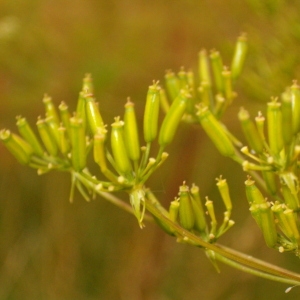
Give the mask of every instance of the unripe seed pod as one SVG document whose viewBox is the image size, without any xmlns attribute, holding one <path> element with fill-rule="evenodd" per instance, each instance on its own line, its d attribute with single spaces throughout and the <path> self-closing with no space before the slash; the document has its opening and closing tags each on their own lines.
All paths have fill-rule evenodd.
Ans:
<svg viewBox="0 0 300 300">
<path fill-rule="evenodd" d="M 6 147 L 18 161 L 22 164 L 28 164 L 30 160 L 31 154 L 32 156 L 33 151 L 32 147 L 25 141 L 20 137 L 12 133 L 8 130 L 1 130 L 0 133 L 0 139 L 4 144 Z"/>
<path fill-rule="evenodd" d="M 42 141 L 46 149 L 49 154 L 55 157 L 57 154 L 58 150 L 58 146 L 56 141 L 52 134 L 50 133 L 49 128 L 46 123 L 44 119 L 38 118 L 38 120 L 36 124 Z"/>
<path fill-rule="evenodd" d="M 112 125 L 111 138 L 111 146 L 116 166 L 118 170 L 117 170 L 120 174 L 125 176 L 132 171 L 132 168 L 127 152 L 124 139 L 124 129 L 123 131 L 124 122 L 119 120 L 118 116 Z"/>
<path fill-rule="evenodd" d="M 59 136 L 58 129 L 59 125 L 54 121 L 53 117 L 47 117 L 46 119 L 45 117 L 45 122 L 47 125 L 49 133 L 50 133 L 55 141 L 56 141 L 57 145 L 59 145 Z"/>
<path fill-rule="evenodd" d="M 125 105 L 124 124 L 125 122 L 124 129 L 124 135 L 125 143 L 128 155 L 131 160 L 135 161 L 139 160 L 140 156 L 140 147 L 139 140 L 138 129 L 135 112 L 134 107 L 134 103 L 130 101 L 129 97 L 126 104 Z"/>
<path fill-rule="evenodd" d="M 266 203 L 266 201 L 259 189 L 256 187 L 255 182 L 256 181 L 251 180 L 250 176 L 245 182 L 246 190 L 246 196 L 248 201 L 250 205 L 255 204 L 259 204 Z"/>
<path fill-rule="evenodd" d="M 192 230 L 194 226 L 195 218 L 193 209 L 189 193 L 189 191 L 188 187 L 187 187 L 184 182 L 184 185 L 180 186 L 179 195 L 180 200 L 179 201 L 179 213 L 180 223 L 182 227 L 188 230 Z"/>
<path fill-rule="evenodd" d="M 284 183 L 281 186 L 281 191 L 285 201 L 285 203 L 289 209 L 293 210 L 297 210 L 299 207 L 299 200 L 297 196 L 297 194 L 292 194 L 292 193 L 289 187 Z"/>
<path fill-rule="evenodd" d="M 176 222 L 177 222 L 177 220 L 179 212 L 179 208 L 180 204 L 178 200 L 175 200 L 170 203 L 169 212 L 169 217 L 171 221 Z"/>
<path fill-rule="evenodd" d="M 297 219 L 297 215 L 290 209 L 286 209 L 284 212 L 284 214 L 286 217 L 288 223 L 291 229 L 292 233 L 292 238 L 298 242 L 299 244 L 299 231 L 297 225 L 298 220 Z"/>
<path fill-rule="evenodd" d="M 294 81 L 292 86 L 291 87 L 292 106 L 293 122 L 293 128 L 294 134 L 297 134 L 299 132 L 300 128 L 300 88 L 296 81 Z"/>
<path fill-rule="evenodd" d="M 262 173 L 267 189 L 271 195 L 276 195 L 277 191 L 276 178 L 275 173 L 271 171 L 262 171 Z"/>
<path fill-rule="evenodd" d="M 195 81 L 194 72 L 191 70 L 190 69 L 187 73 L 187 80 L 189 88 L 190 93 L 191 93 L 194 99 L 195 96 Z"/>
<path fill-rule="evenodd" d="M 292 102 L 291 95 L 290 91 L 285 91 L 287 92 L 283 93 L 281 98 L 282 100 L 281 110 L 282 112 L 282 125 L 283 123 L 282 129 L 282 133 L 284 142 L 286 145 L 290 144 L 293 138 L 293 130 L 294 132 L 293 125 L 293 115 Z"/>
<path fill-rule="evenodd" d="M 86 167 L 86 139 L 84 127 L 82 119 L 77 117 L 78 116 L 75 116 L 70 119 L 71 137 L 71 147 L 72 145 L 71 154 L 72 164 L 75 170 L 76 171 L 80 171 L 84 168 Z"/>
<path fill-rule="evenodd" d="M 261 229 L 266 243 L 268 247 L 272 248 L 276 245 L 277 241 L 277 232 L 276 230 L 274 216 L 269 203 L 262 203 L 264 204 L 259 204 L 259 211 L 261 222 Z"/>
<path fill-rule="evenodd" d="M 235 93 L 233 91 L 232 86 L 232 82 L 231 73 L 228 69 L 224 67 L 224 69 L 222 72 L 223 79 L 224 85 L 224 93 L 227 100 L 227 105 L 231 104 L 234 97 L 235 97 Z"/>
<path fill-rule="evenodd" d="M 160 98 L 160 94 L 158 85 L 158 82 L 152 84 L 154 85 L 149 86 L 148 93 L 147 93 L 145 109 L 144 114 L 144 139 L 146 143 L 150 143 L 151 142 L 156 138 L 157 134 L 157 127 L 159 112 Z"/>
<path fill-rule="evenodd" d="M 257 117 L 255 117 L 255 121 L 259 136 L 260 136 L 261 140 L 265 142 L 266 138 L 265 140 L 264 127 L 265 119 L 262 114 L 263 113 L 259 112 Z"/>
<path fill-rule="evenodd" d="M 263 140 L 261 138 L 254 123 L 250 120 L 250 116 L 248 112 L 245 109 L 241 108 L 238 114 L 238 117 L 240 121 L 242 126 L 243 132 L 251 148 L 257 153 L 262 153 L 264 148 Z"/>
<path fill-rule="evenodd" d="M 160 129 L 159 138 L 159 145 L 164 146 L 170 143 L 173 139 L 178 126 L 185 112 L 187 105 L 189 95 L 187 91 L 185 90 L 181 90 L 181 91 L 177 97 L 173 102 L 171 106 L 164 119 Z"/>
<path fill-rule="evenodd" d="M 76 117 L 81 119 L 84 129 L 86 128 L 86 118 L 87 120 L 86 111 L 86 107 L 85 94 L 83 91 L 79 93 L 78 101 L 77 102 L 76 113 Z"/>
<path fill-rule="evenodd" d="M 280 107 L 281 105 L 280 103 L 276 102 L 276 99 L 273 99 L 273 101 L 268 103 L 267 111 L 268 129 L 268 139 L 271 152 L 274 156 L 279 154 L 283 147 L 282 126 L 282 116 Z"/>
<path fill-rule="evenodd" d="M 239 76 L 240 75 L 244 65 L 245 57 L 246 59 L 247 49 L 248 47 L 246 34 L 241 34 L 243 35 L 239 36 L 236 44 L 232 61 L 231 68 L 231 75 L 234 82 Z"/>
<path fill-rule="evenodd" d="M 60 150 L 62 154 L 66 155 L 69 151 L 70 149 L 70 145 L 68 140 L 66 136 L 66 128 L 61 126 L 58 129 L 59 139 L 59 143 L 58 145 Z"/>
<path fill-rule="evenodd" d="M 31 127 L 28 123 L 26 119 L 19 116 L 18 118 L 17 116 L 17 125 L 19 132 L 24 139 L 30 144 L 35 154 L 36 154 L 39 156 L 43 156 L 44 152 L 44 151 L 37 137 L 33 131 Z"/>
<path fill-rule="evenodd" d="M 98 106 L 94 99 L 92 94 L 85 94 L 84 96 L 86 104 L 86 113 L 87 121 L 93 135 L 94 135 L 101 130 L 104 126 L 104 125 Z"/>
<path fill-rule="evenodd" d="M 225 90 L 224 79 L 224 78 L 222 74 L 223 70 L 224 70 L 223 65 L 222 59 L 218 51 L 213 50 L 210 55 L 210 57 L 213 73 L 216 87 L 218 92 L 224 95 Z"/>
<path fill-rule="evenodd" d="M 52 101 L 52 98 L 45 94 L 43 100 L 43 102 L 45 106 L 46 116 L 48 117 L 52 117 L 55 123 L 58 124 L 60 123 L 58 115 L 55 107 Z"/>
<path fill-rule="evenodd" d="M 193 185 L 190 191 L 192 207 L 194 212 L 195 220 L 195 222 L 194 227 L 201 232 L 205 232 L 205 231 L 207 227 L 205 215 L 200 197 L 199 189 L 197 186 Z"/>
<path fill-rule="evenodd" d="M 231 212 L 232 208 L 231 198 L 230 197 L 228 185 L 225 178 L 224 180 L 222 177 L 218 177 L 220 178 L 217 178 L 217 186 L 219 190 L 221 197 L 225 205 L 227 211 Z"/>
<path fill-rule="evenodd" d="M 167 113 L 168 109 L 169 111 L 170 105 L 167 98 L 166 93 L 164 89 L 160 88 L 159 90 L 160 96 L 159 94 L 160 102 L 161 106 L 164 112 Z"/>
<path fill-rule="evenodd" d="M 100 167 L 102 172 L 106 170 L 107 169 L 106 160 L 105 154 L 104 145 L 105 138 L 103 134 L 97 133 L 94 137 L 94 149 L 93 147 L 94 160 Z"/>
<path fill-rule="evenodd" d="M 69 112 L 68 107 L 64 102 L 61 102 L 61 103 L 58 108 L 59 108 L 61 120 L 63 125 L 66 129 L 69 136 L 70 136 L 70 119 L 71 117 Z"/>
<path fill-rule="evenodd" d="M 180 88 L 181 89 L 188 89 L 189 87 L 187 75 L 186 70 L 185 72 L 184 67 L 181 67 L 181 68 L 177 75 L 179 80 Z"/>
<path fill-rule="evenodd" d="M 200 87 L 198 89 L 199 92 L 201 97 L 201 101 L 205 106 L 210 107 L 211 107 L 211 88 L 207 81 L 202 81 Z"/>
<path fill-rule="evenodd" d="M 206 82 L 209 87 L 211 87 L 211 76 L 210 72 L 209 61 L 207 53 L 205 49 L 202 49 L 199 53 L 198 58 L 199 74 L 200 82 Z"/>
<path fill-rule="evenodd" d="M 222 155 L 231 157 L 234 156 L 235 152 L 234 146 L 225 132 L 224 128 L 222 126 L 213 115 L 207 107 L 199 107 L 199 109 L 197 113 L 199 120 L 204 130 L 207 134 L 218 150 Z"/>
<path fill-rule="evenodd" d="M 165 75 L 165 79 L 166 87 L 168 94 L 171 99 L 171 101 L 174 101 L 180 92 L 181 87 L 180 86 L 180 82 L 176 75 L 172 72 L 173 71 L 168 70 Z"/>
</svg>

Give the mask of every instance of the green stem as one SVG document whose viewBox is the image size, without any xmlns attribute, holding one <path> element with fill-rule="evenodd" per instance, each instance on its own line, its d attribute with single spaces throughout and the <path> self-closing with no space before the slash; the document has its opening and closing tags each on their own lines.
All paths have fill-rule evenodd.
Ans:
<svg viewBox="0 0 300 300">
<path fill-rule="evenodd" d="M 223 257 L 225 258 L 223 262 L 227 263 L 228 261 L 231 266 L 239 266 L 239 270 L 243 268 L 244 271 L 257 275 L 260 274 L 260 276 L 266 278 L 293 285 L 297 284 L 298 286 L 300 283 L 300 274 L 294 273 L 282 268 L 269 264 L 265 262 L 231 249 L 215 244 L 211 244 L 206 242 L 197 236 L 190 232 L 184 229 L 177 224 L 173 222 L 166 216 L 159 211 L 151 200 L 146 199 L 146 206 L 147 210 L 163 223 L 164 223 L 170 227 L 176 235 L 182 239 L 187 240 L 193 244 L 213 251 L 217 254 L 218 258 Z"/>
</svg>

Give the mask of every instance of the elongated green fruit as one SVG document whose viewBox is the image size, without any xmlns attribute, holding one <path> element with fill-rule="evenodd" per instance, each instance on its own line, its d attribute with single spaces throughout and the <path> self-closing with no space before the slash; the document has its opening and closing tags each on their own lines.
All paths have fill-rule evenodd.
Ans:
<svg viewBox="0 0 300 300">
<path fill-rule="evenodd" d="M 200 82 L 206 82 L 209 87 L 211 87 L 211 76 L 210 72 L 209 61 L 207 53 L 208 52 L 204 49 L 203 49 L 199 52 L 198 59 L 198 66 Z"/>
<path fill-rule="evenodd" d="M 170 143 L 173 139 L 176 132 L 178 126 L 186 110 L 188 99 L 189 101 L 189 93 L 185 90 L 181 90 L 181 91 L 177 97 L 173 102 L 171 106 L 164 119 L 160 129 L 159 138 L 159 145 L 164 146 Z"/>
<path fill-rule="evenodd" d="M 224 128 L 222 126 L 217 120 L 206 106 L 202 107 L 200 105 L 197 113 L 199 121 L 205 131 L 220 153 L 225 156 L 230 156 L 228 157 L 234 156 L 235 152 L 234 146 L 225 132 Z"/>
<path fill-rule="evenodd" d="M 282 114 L 282 132 L 284 143 L 287 145 L 291 143 L 293 136 L 294 130 L 293 125 L 293 121 L 294 115 L 293 117 L 292 103 L 292 99 L 290 91 L 287 91 L 282 94 L 281 98 L 282 102 L 281 108 Z"/>
<path fill-rule="evenodd" d="M 6 147 L 18 161 L 22 164 L 28 164 L 30 160 L 33 150 L 31 146 L 25 141 L 20 137 L 15 134 L 12 133 L 8 130 L 4 129 L 0 131 L 0 139 L 4 144 Z"/>
<path fill-rule="evenodd" d="M 81 171 L 86 165 L 86 139 L 84 127 L 82 119 L 77 117 L 78 116 L 75 116 L 70 119 L 71 137 L 71 147 L 72 145 L 71 154 L 72 164 L 76 172 L 77 171 Z"/>
<path fill-rule="evenodd" d="M 81 119 L 82 121 L 83 127 L 86 128 L 87 117 L 86 114 L 86 105 L 85 96 L 85 92 L 81 91 L 78 98 L 76 110 L 76 117 Z"/>
<path fill-rule="evenodd" d="M 276 195 L 277 191 L 276 178 L 275 173 L 271 171 L 262 171 L 262 173 L 267 189 L 270 193 L 272 195 Z"/>
<path fill-rule="evenodd" d="M 87 73 L 84 78 L 83 81 L 82 91 L 85 93 L 92 93 L 90 94 L 94 93 L 94 89 L 93 82 L 91 74 Z"/>
<path fill-rule="evenodd" d="M 165 90 L 161 88 L 160 90 L 159 88 L 160 98 L 159 96 L 160 100 L 160 102 L 162 109 L 166 114 L 170 107 L 170 105 L 167 98 Z"/>
<path fill-rule="evenodd" d="M 180 88 L 181 89 L 188 89 L 189 87 L 187 75 L 187 73 L 184 69 L 184 67 L 181 67 L 181 68 L 177 75 L 179 80 Z"/>
<path fill-rule="evenodd" d="M 52 117 L 54 121 L 58 126 L 60 122 L 59 119 L 58 114 L 54 105 L 52 101 L 52 98 L 45 94 L 43 100 L 44 106 L 45 104 L 46 117 Z"/>
<path fill-rule="evenodd" d="M 175 200 L 170 203 L 169 212 L 169 216 L 170 220 L 174 221 L 172 222 L 177 222 L 178 217 L 179 213 L 179 208 L 180 204 L 177 198 L 176 200 Z"/>
<path fill-rule="evenodd" d="M 226 179 L 221 178 L 223 177 L 218 177 L 220 178 L 217 178 L 217 186 L 219 190 L 221 197 L 225 205 L 226 209 L 226 210 L 230 212 L 232 209 L 232 204 L 230 196 L 229 191 L 228 185 Z"/>
<path fill-rule="evenodd" d="M 45 122 L 47 125 L 49 133 L 50 133 L 55 141 L 56 141 L 57 145 L 59 145 L 59 135 L 58 130 L 59 126 L 54 120 L 52 116 L 45 118 Z"/>
<path fill-rule="evenodd" d="M 132 171 L 132 168 L 127 152 L 124 139 L 124 132 L 123 125 L 124 127 L 124 122 L 122 121 L 117 117 L 112 125 L 111 136 L 111 146 L 115 162 L 118 169 L 117 171 L 119 172 L 126 177 L 126 175 Z"/>
<path fill-rule="evenodd" d="M 250 205 L 253 204 L 259 204 L 266 203 L 266 201 L 259 189 L 256 187 L 255 182 L 256 181 L 251 180 L 250 176 L 245 182 L 246 190 L 246 196 L 248 201 Z"/>
<path fill-rule="evenodd" d="M 218 51 L 213 50 L 210 55 L 210 58 L 213 72 L 215 84 L 218 92 L 224 95 L 225 88 L 224 83 L 224 79 L 222 74 L 224 67 L 223 69 L 223 64 L 222 59 Z"/>
<path fill-rule="evenodd" d="M 281 104 L 277 102 L 275 98 L 272 101 L 267 104 L 267 110 L 268 132 L 268 139 L 270 148 L 273 155 L 278 155 L 282 149 L 283 148 L 282 123 Z"/>
<path fill-rule="evenodd" d="M 194 212 L 195 220 L 194 228 L 201 232 L 205 232 L 205 231 L 207 227 L 206 221 L 205 214 L 200 197 L 199 189 L 200 188 L 194 185 L 191 188 L 190 192 L 191 198 L 192 207 Z"/>
<path fill-rule="evenodd" d="M 193 209 L 189 193 L 189 189 L 185 184 L 181 186 L 180 185 L 179 196 L 180 200 L 179 201 L 179 213 L 180 223 L 182 227 L 188 230 L 189 230 L 193 229 L 195 220 L 194 212 Z"/>
<path fill-rule="evenodd" d="M 165 76 L 166 89 L 168 94 L 171 99 L 171 101 L 174 101 L 180 92 L 181 87 L 180 82 L 180 81 L 178 78 L 172 71 L 168 70 L 167 69 Z"/>
<path fill-rule="evenodd" d="M 299 207 L 299 200 L 297 196 L 297 194 L 292 194 L 292 193 L 290 189 L 287 184 L 283 183 L 282 183 L 281 187 L 281 191 L 285 201 L 285 203 L 289 209 L 293 210 L 297 210 Z"/>
<path fill-rule="evenodd" d="M 134 107 L 134 103 L 130 101 L 129 97 L 126 104 L 125 103 L 124 124 L 124 135 L 125 143 L 128 155 L 131 160 L 135 161 L 139 160 L 140 156 L 140 147 L 139 140 L 138 129 L 135 112 Z"/>
<path fill-rule="evenodd" d="M 69 112 L 68 107 L 64 102 L 61 102 L 61 103 L 58 108 L 59 108 L 60 115 L 62 122 L 63 125 L 66 129 L 69 136 L 70 136 L 70 119 L 71 117 Z"/>
<path fill-rule="evenodd" d="M 94 99 L 92 94 L 85 94 L 84 96 L 86 103 L 86 107 L 85 105 L 86 110 L 86 114 L 87 120 L 89 127 L 90 128 L 93 135 L 94 135 L 101 130 L 104 126 L 104 124 L 101 116 L 100 111 L 97 104 Z"/>
<path fill-rule="evenodd" d="M 243 35 L 239 36 L 236 44 L 232 61 L 231 66 L 231 75 L 234 82 L 239 76 L 240 75 L 243 68 L 247 52 L 248 45 L 247 40 L 246 34 L 241 34 Z"/>
<path fill-rule="evenodd" d="M 264 204 L 259 204 L 259 212 L 261 220 L 261 229 L 266 243 L 268 247 L 272 248 L 276 245 L 277 241 L 277 232 L 276 230 L 274 216 L 269 203 L 262 203 Z"/>
<path fill-rule="evenodd" d="M 146 104 L 144 114 L 144 139 L 146 143 L 150 143 L 151 142 L 155 139 L 157 135 L 158 121 L 159 112 L 160 98 L 160 94 L 158 84 L 158 82 L 152 84 L 154 85 L 149 86 L 146 99 Z"/>
<path fill-rule="evenodd" d="M 58 151 L 58 145 L 53 135 L 50 133 L 49 128 L 46 123 L 44 119 L 38 118 L 38 120 L 36 124 L 42 141 L 46 149 L 49 154 L 55 157 L 57 155 Z"/>
<path fill-rule="evenodd" d="M 250 116 L 248 112 L 245 109 L 241 108 L 238 114 L 238 117 L 241 123 L 243 131 L 248 143 L 253 150 L 257 153 L 262 153 L 264 148 L 263 140 L 259 134 L 257 129 L 253 122 L 250 120 Z"/>
<path fill-rule="evenodd" d="M 43 156 L 44 152 L 42 146 L 37 137 L 33 131 L 31 127 L 25 118 L 23 118 L 20 116 L 18 116 L 17 119 L 17 125 L 19 132 L 24 139 L 30 144 L 35 154 L 36 154 L 39 156 Z"/>
<path fill-rule="evenodd" d="M 296 81 L 294 81 L 292 86 L 291 87 L 292 106 L 293 124 L 293 128 L 294 134 L 297 134 L 299 132 L 300 128 L 300 88 Z"/>
<path fill-rule="evenodd" d="M 65 154 L 69 153 L 70 147 L 69 141 L 66 136 L 66 131 L 67 131 L 65 127 L 60 126 L 58 129 L 59 141 L 59 142 L 58 146 L 62 154 L 67 155 Z"/>
</svg>

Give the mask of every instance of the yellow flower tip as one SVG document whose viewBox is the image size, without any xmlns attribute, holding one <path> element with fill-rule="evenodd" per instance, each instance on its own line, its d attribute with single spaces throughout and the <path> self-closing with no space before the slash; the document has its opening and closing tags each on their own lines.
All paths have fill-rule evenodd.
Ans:
<svg viewBox="0 0 300 300">
<path fill-rule="evenodd" d="M 249 152 L 249 150 L 247 146 L 245 146 L 241 148 L 240 151 L 245 154 L 248 154 Z"/>
<path fill-rule="evenodd" d="M 221 186 L 225 184 L 226 184 L 226 179 L 222 178 L 222 175 L 221 175 L 218 177 L 214 179 L 217 181 L 217 186 Z"/>
<path fill-rule="evenodd" d="M 117 183 L 123 184 L 125 182 L 125 178 L 123 176 L 119 176 L 117 180 L 119 182 Z"/>
<path fill-rule="evenodd" d="M 249 175 L 248 174 L 247 179 L 245 182 L 246 187 L 247 186 L 251 186 L 255 184 L 255 181 L 251 179 L 251 176 Z"/>
<path fill-rule="evenodd" d="M 127 101 L 125 105 L 125 108 L 129 107 L 133 107 L 134 105 L 134 103 L 132 102 L 130 97 L 127 97 L 126 101 L 127 99 Z"/>
</svg>

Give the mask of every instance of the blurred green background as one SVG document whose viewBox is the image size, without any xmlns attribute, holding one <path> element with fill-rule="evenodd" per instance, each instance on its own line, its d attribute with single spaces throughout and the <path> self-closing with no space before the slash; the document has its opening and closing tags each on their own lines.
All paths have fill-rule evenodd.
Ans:
<svg viewBox="0 0 300 300">
<path fill-rule="evenodd" d="M 147 89 L 153 79 L 162 80 L 166 69 L 171 68 L 176 71 L 183 65 L 197 70 L 197 54 L 201 48 L 221 50 L 224 63 L 229 65 L 236 37 L 244 30 L 248 33 L 250 47 L 243 78 L 237 86 L 238 98 L 223 120 L 237 136 L 242 137 L 236 115 L 240 106 L 244 105 L 254 115 L 259 110 L 264 111 L 264 104 L 273 96 L 278 96 L 293 79 L 299 78 L 300 22 L 300 5 L 298 1 L 270 0 L 227 1 L 209 0 L 154 0 L 150 1 L 134 0 L 72 0 L 3 0 L 0 4 L 0 126 L 16 130 L 14 116 L 21 114 L 34 124 L 38 115 L 43 113 L 42 97 L 44 93 L 51 94 L 56 105 L 65 100 L 74 109 L 84 73 L 89 72 L 93 75 L 96 93 L 106 123 L 110 124 L 114 116 L 122 114 L 126 97 L 130 96 L 136 104 L 140 123 Z M 87 204 L 78 194 L 73 204 L 68 203 L 70 180 L 68 174 L 52 173 L 38 177 L 35 171 L 19 165 L 1 144 L 0 147 L 0 299 L 83 299 L 141 300 L 218 299 L 243 300 L 258 299 L 298 299 L 300 291 L 297 287 L 288 294 L 283 293 L 287 286 L 250 276 L 221 265 L 221 273 L 217 274 L 201 250 L 187 245 L 176 244 L 175 240 L 165 234 L 154 224 L 149 224 L 141 231 L 134 218 L 99 198 Z M 221 174 L 228 180 L 234 204 L 233 218 L 237 224 L 219 241 L 228 246 L 298 272 L 299 260 L 292 255 L 276 253 L 265 246 L 260 232 L 249 215 L 243 187 L 245 176 L 236 164 L 221 157 L 197 126 L 191 127 L 183 124 L 178 133 L 177 138 L 169 148 L 170 157 L 163 167 L 148 183 L 160 200 L 167 205 L 175 197 L 182 180 L 199 185 L 203 197 L 207 195 L 215 201 L 220 217 L 223 208 L 215 187 L 215 178 Z"/>
</svg>

